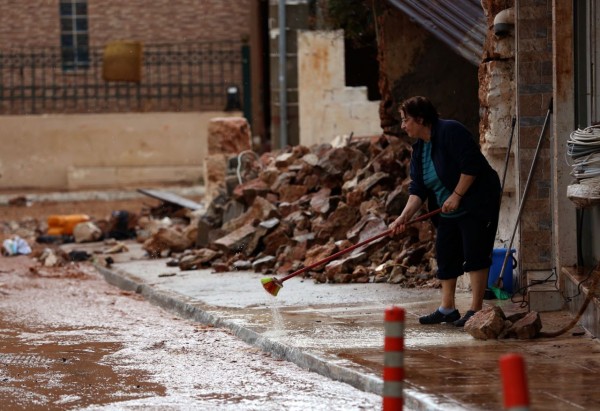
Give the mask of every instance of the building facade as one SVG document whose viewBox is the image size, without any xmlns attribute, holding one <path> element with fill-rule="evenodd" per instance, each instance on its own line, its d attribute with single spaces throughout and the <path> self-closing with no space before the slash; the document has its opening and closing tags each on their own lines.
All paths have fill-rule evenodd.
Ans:
<svg viewBox="0 0 600 411">
<path fill-rule="evenodd" d="M 118 186 L 126 180 L 130 184 L 171 181 L 193 183 L 200 178 L 206 142 L 207 121 L 216 116 L 240 114 L 244 106 L 250 108 L 248 84 L 251 0 L 242 0 L 232 4 L 218 0 L 127 1 L 105 0 L 33 0 L 24 2 L 10 1 L 0 3 L 0 120 L 5 148 L 0 155 L 0 188 L 49 189 L 79 188 L 92 179 L 75 177 L 95 175 L 96 186 Z M 108 66 L 109 57 L 116 65 Z"/>
</svg>

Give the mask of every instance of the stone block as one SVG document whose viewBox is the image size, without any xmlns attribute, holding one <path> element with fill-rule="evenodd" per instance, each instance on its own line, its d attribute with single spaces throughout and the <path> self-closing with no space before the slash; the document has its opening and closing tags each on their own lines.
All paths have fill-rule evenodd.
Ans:
<svg viewBox="0 0 600 411">
<path fill-rule="evenodd" d="M 207 208 L 212 200 L 219 195 L 219 190 L 225 190 L 225 181 L 227 173 L 227 167 L 228 155 L 224 154 L 207 155 L 204 160 L 204 176 L 205 192 L 204 203 Z"/>
<path fill-rule="evenodd" d="M 465 331 L 477 339 L 485 340 L 490 339 L 496 339 L 503 331 L 505 324 L 505 316 L 501 308 L 497 306 L 485 307 L 468 320 L 464 327 Z"/>
<path fill-rule="evenodd" d="M 208 127 L 208 155 L 223 154 L 238 154 L 243 151 L 251 149 L 251 138 L 250 127 L 246 119 L 242 117 L 218 117 L 211 120 Z"/>
<path fill-rule="evenodd" d="M 537 337 L 542 327 L 541 319 L 538 312 L 532 311 L 513 324 L 510 328 L 507 333 L 508 336 L 513 336 L 519 339 L 531 339 Z"/>
<path fill-rule="evenodd" d="M 527 273 L 527 286 L 528 284 L 527 298 L 529 305 L 529 310 L 539 312 L 558 311 L 564 308 L 565 302 L 560 292 L 556 287 L 557 281 L 556 273 L 548 270 L 529 270 Z"/>
<path fill-rule="evenodd" d="M 247 224 L 224 236 L 213 242 L 213 245 L 225 253 L 239 253 L 248 256 L 255 250 L 248 246 L 255 234 L 256 228 L 250 224 Z"/>
</svg>

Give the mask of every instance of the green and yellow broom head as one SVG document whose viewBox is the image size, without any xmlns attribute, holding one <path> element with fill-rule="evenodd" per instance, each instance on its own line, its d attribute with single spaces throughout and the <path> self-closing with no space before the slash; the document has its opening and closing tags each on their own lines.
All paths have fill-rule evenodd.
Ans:
<svg viewBox="0 0 600 411">
<path fill-rule="evenodd" d="M 264 289 L 270 294 L 275 297 L 276 297 L 278 293 L 283 286 L 283 283 L 277 279 L 273 277 L 266 277 L 261 279 L 261 283 L 262 283 Z"/>
</svg>

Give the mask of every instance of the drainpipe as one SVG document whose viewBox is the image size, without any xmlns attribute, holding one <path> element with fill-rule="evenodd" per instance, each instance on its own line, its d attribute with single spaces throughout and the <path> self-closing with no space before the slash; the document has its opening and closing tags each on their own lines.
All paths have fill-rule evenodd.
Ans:
<svg viewBox="0 0 600 411">
<path fill-rule="evenodd" d="M 286 147 L 288 142 L 287 133 L 287 96 L 286 61 L 286 8 L 285 10 L 286 0 L 279 0 L 278 9 L 279 35 L 279 90 L 280 113 L 280 149 Z"/>
</svg>

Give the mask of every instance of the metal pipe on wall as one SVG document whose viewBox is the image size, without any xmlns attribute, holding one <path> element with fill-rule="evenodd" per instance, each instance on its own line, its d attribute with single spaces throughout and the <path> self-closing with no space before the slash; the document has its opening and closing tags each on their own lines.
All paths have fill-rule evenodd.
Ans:
<svg viewBox="0 0 600 411">
<path fill-rule="evenodd" d="M 280 118 L 280 148 L 286 147 L 288 142 L 287 133 L 287 89 L 286 66 L 286 0 L 279 0 L 278 9 L 279 37 L 279 51 L 279 88 Z"/>
</svg>

